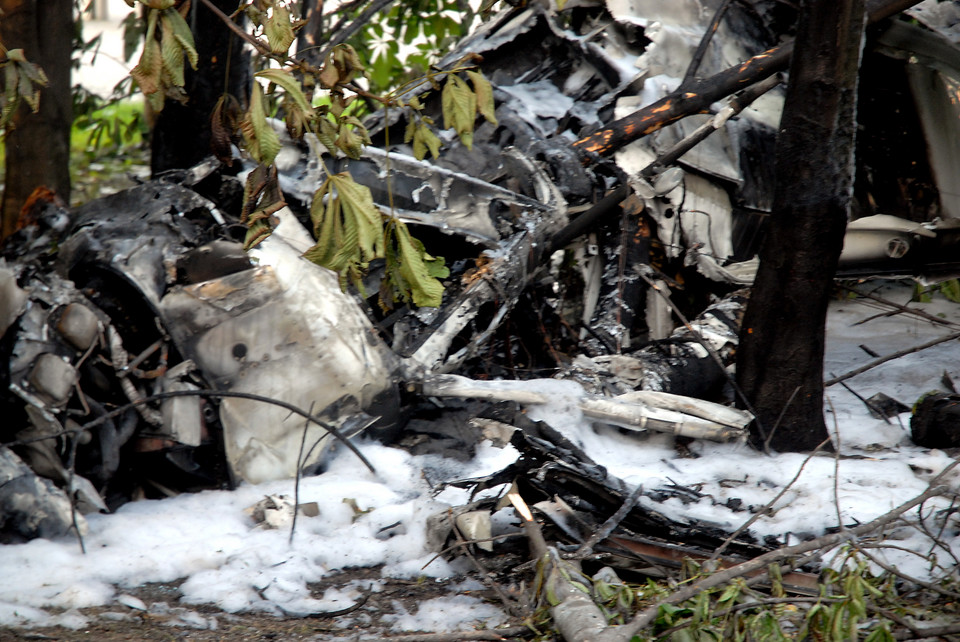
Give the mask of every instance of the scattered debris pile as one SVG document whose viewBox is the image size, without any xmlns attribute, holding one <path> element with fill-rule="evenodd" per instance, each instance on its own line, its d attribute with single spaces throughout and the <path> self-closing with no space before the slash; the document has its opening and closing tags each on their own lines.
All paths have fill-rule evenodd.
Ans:
<svg viewBox="0 0 960 642">
<path fill-rule="evenodd" d="M 368 150 L 360 160 L 330 159 L 290 143 L 279 158 L 280 185 L 290 207 L 279 211 L 275 233 L 246 255 L 234 201 L 242 182 L 211 162 L 65 212 L 52 203 L 5 245 L 0 280 L 0 400 L 5 419 L 0 439 L 0 536 L 4 541 L 59 536 L 84 527 L 68 496 L 81 511 L 107 511 L 130 499 L 320 472 L 330 445 L 362 432 L 391 441 L 429 400 L 444 397 L 487 399 L 472 424 L 513 444 L 522 455 L 517 463 L 491 478 L 461 482 L 476 489 L 515 483 L 514 497 L 552 520 L 551 540 L 644 574 L 722 546 L 737 561 L 759 556 L 781 542 L 759 542 L 701 523 L 670 520 L 650 509 L 651 503 L 697 491 L 686 488 L 629 489 L 583 452 L 576 437 L 530 421 L 515 410 L 566 396 L 578 413 L 628 431 L 662 431 L 684 439 L 742 440 L 751 415 L 721 405 L 757 246 L 772 202 L 772 151 L 783 98 L 775 77 L 751 95 L 715 105 L 714 113 L 693 115 L 602 158 L 582 158 L 573 143 L 616 118 L 759 54 L 788 36 L 792 15 L 783 3 L 731 4 L 705 52 L 696 52 L 717 2 L 581 1 L 558 13 L 536 3 L 501 13 L 462 43 L 448 60 L 476 53 L 495 88 L 497 125 L 481 124 L 470 150 L 450 138 L 439 162 L 416 161 L 404 145 Z M 958 271 L 957 140 L 935 127 L 960 127 L 960 37 L 957 5 L 926 1 L 909 12 L 916 24 L 891 19 L 875 27 L 865 54 L 857 179 L 858 219 L 850 224 L 841 270 L 844 275 L 907 273 L 935 277 Z M 301 220 L 318 182 L 326 170 L 347 171 L 372 190 L 375 202 L 408 222 L 431 253 L 445 256 L 451 271 L 442 308 L 383 310 L 358 294 L 342 292 L 336 277 L 299 256 L 314 243 Z M 457 513 L 456 524 L 481 540 L 492 499 Z M 371 131 L 381 142 L 403 140 L 403 115 L 375 115 Z M 493 379 L 529 379 L 548 374 L 542 391 Z M 383 268 L 373 264 L 365 291 L 377 293 Z M 890 119 L 875 110 L 894 110 L 911 115 Z M 427 108 L 439 110 L 437 96 L 423 96 Z M 438 545 L 452 527 L 438 525 Z"/>
</svg>

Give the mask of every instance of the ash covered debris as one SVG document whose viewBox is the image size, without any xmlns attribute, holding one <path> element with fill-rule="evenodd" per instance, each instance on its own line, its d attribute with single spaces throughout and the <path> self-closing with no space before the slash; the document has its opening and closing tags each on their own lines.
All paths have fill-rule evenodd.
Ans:
<svg viewBox="0 0 960 642">
<path fill-rule="evenodd" d="M 783 97 L 773 82 L 741 105 L 720 102 L 599 159 L 578 153 L 575 143 L 611 121 L 742 62 L 790 37 L 791 13 L 778 1 L 731 6 L 697 66 L 690 64 L 718 2 L 672 3 L 577 0 L 561 13 L 537 4 L 502 12 L 461 43 L 440 66 L 473 53 L 495 88 L 497 125 L 482 123 L 469 150 L 446 134 L 440 160 L 417 162 L 406 145 L 367 149 L 360 160 L 333 159 L 290 143 L 278 159 L 279 182 L 288 204 L 273 235 L 249 255 L 241 252 L 236 196 L 241 183 L 210 163 L 86 205 L 70 215 L 55 207 L 5 245 L 6 263 L 0 267 L 0 384 L 10 393 L 2 395 L 7 478 L 23 477 L 13 451 L 42 477 L 70 490 L 90 511 L 107 509 L 137 497 L 287 477 L 321 469 L 335 429 L 392 439 L 426 404 L 416 394 L 451 372 L 485 379 L 555 375 L 584 384 L 589 395 L 622 395 L 638 389 L 719 399 L 736 342 L 742 287 L 752 280 L 755 253 L 772 200 L 772 153 Z M 860 211 L 842 268 L 846 273 L 949 273 L 957 239 L 956 138 L 930 134 L 939 118 L 959 123 L 957 104 L 947 99 L 958 83 L 956 8 L 927 1 L 911 11 L 918 25 L 886 21 L 868 43 L 860 103 L 881 110 L 889 103 L 916 116 L 903 133 L 875 111 L 862 110 L 857 193 Z M 431 251 L 441 247 L 451 269 L 444 303 L 439 309 L 382 309 L 358 294 L 342 292 L 335 276 L 299 257 L 314 242 L 300 221 L 324 171 L 320 163 L 371 188 L 376 204 L 406 220 Z M 376 142 L 403 140 L 404 118 L 397 110 L 370 119 Z M 889 189 L 893 151 L 906 138 L 912 144 L 895 161 L 911 164 L 897 191 Z M 269 397 L 324 417 L 326 428 L 249 396 Z M 675 327 L 674 310 L 656 290 L 672 292 L 690 318 L 704 312 L 690 327 Z M 366 291 L 377 293 L 383 268 L 371 266 Z M 713 133 L 674 159 L 703 125 Z M 29 526 L 19 536 L 58 532 Z M 437 116 L 438 96 L 423 99 Z M 206 390 L 235 396 L 186 396 Z M 153 394 L 185 394 L 142 403 Z M 928 194 L 921 204 L 904 194 Z M 60 510 L 62 531 L 72 516 Z M 902 83 L 884 82 L 895 71 Z"/>
</svg>

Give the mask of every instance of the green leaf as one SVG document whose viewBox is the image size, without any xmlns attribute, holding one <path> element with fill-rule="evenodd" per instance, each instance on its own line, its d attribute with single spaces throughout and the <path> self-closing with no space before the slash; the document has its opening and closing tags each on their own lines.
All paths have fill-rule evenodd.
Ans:
<svg viewBox="0 0 960 642">
<path fill-rule="evenodd" d="M 381 213 L 374 203 L 369 188 L 355 182 L 349 174 L 343 173 L 331 177 L 342 203 L 345 220 L 355 219 L 358 223 L 358 239 L 363 258 L 368 261 L 378 256 L 382 256 L 383 230 Z"/>
<path fill-rule="evenodd" d="M 144 24 L 138 12 L 134 11 L 129 13 L 123 22 L 124 58 L 125 62 L 130 60 L 139 47 L 140 41 L 143 35 Z"/>
<path fill-rule="evenodd" d="M 24 60 L 16 65 L 17 69 L 21 76 L 27 79 L 32 83 L 37 85 L 46 86 L 49 82 L 47 77 L 42 68 L 26 60 Z"/>
<path fill-rule="evenodd" d="M 281 87 L 293 102 L 304 112 L 312 113 L 313 109 L 310 103 L 307 99 L 302 89 L 300 82 L 288 71 L 277 69 L 268 69 L 257 72 L 255 76 L 266 80 Z"/>
<path fill-rule="evenodd" d="M 730 602 L 734 603 L 739 596 L 743 586 L 738 582 L 730 582 L 724 590 L 720 597 L 718 599 L 718 606 Z"/>
<path fill-rule="evenodd" d="M 476 96 L 477 110 L 486 120 L 495 126 L 498 124 L 495 114 L 495 106 L 492 87 L 488 80 L 480 72 L 470 71 L 466 71 L 467 74 L 471 81 Z"/>
<path fill-rule="evenodd" d="M 2 109 L 0 112 L 0 126 L 5 127 L 12 117 L 18 106 L 18 95 L 17 91 L 18 75 L 13 65 L 9 64 L 4 67 L 4 91 Z"/>
<path fill-rule="evenodd" d="M 328 178 L 314 196 L 311 207 L 311 215 L 317 240 L 316 244 L 304 254 L 305 258 L 339 273 L 342 288 L 350 280 L 362 290 L 361 277 L 371 259 L 383 256 L 383 218 L 373 201 L 369 188 L 356 183 L 348 173 L 341 173 Z"/>
<path fill-rule="evenodd" d="M 260 164 L 248 175 L 244 188 L 244 200 L 241 215 L 241 221 L 249 227 L 245 238 L 244 249 L 248 250 L 257 245 L 272 233 L 275 222 L 272 215 L 283 207 L 285 203 L 279 185 L 276 167 L 267 166 Z"/>
<path fill-rule="evenodd" d="M 167 27 L 173 37 L 179 44 L 186 55 L 192 68 L 196 70 L 199 62 L 199 56 L 195 46 L 193 35 L 188 25 L 181 15 L 177 10 L 171 8 L 163 12 L 162 19 L 165 24 L 164 37 L 167 38 Z"/>
<path fill-rule="evenodd" d="M 336 125 L 327 118 L 323 116 L 319 121 L 319 126 L 317 131 L 315 132 L 319 141 L 326 147 L 330 154 L 336 156 L 337 152 L 336 140 L 338 135 L 338 131 Z"/>
<path fill-rule="evenodd" d="M 34 89 L 30 80 L 18 71 L 19 79 L 18 91 L 20 95 L 28 104 L 33 112 L 36 113 L 39 108 L 39 100 L 40 96 L 39 91 Z"/>
<path fill-rule="evenodd" d="M 335 226 L 339 216 L 339 202 L 329 194 L 331 183 L 329 177 L 315 193 L 312 200 L 310 212 L 311 219 L 314 225 L 314 234 L 318 240 L 314 247 L 309 250 L 307 258 L 320 265 L 326 265 L 332 257 L 336 250 L 335 235 Z"/>
<path fill-rule="evenodd" d="M 271 51 L 275 54 L 279 54 L 286 53 L 295 38 L 295 36 L 291 22 L 289 10 L 284 5 L 273 5 L 272 14 L 263 23 L 264 32 L 270 45 Z"/>
<path fill-rule="evenodd" d="M 940 283 L 940 292 L 949 300 L 955 303 L 960 303 L 960 280 L 954 279 Z"/>
<path fill-rule="evenodd" d="M 131 75 L 146 96 L 154 94 L 160 90 L 162 63 L 160 46 L 155 37 L 156 26 L 158 15 L 157 11 L 150 11 L 148 18 L 148 23 L 143 50 L 139 62 L 131 71 Z"/>
<path fill-rule="evenodd" d="M 707 591 L 703 591 L 697 596 L 693 610 L 693 624 L 698 625 L 709 620 L 710 608 L 710 593 Z"/>
<path fill-rule="evenodd" d="M 340 149 L 349 157 L 355 159 L 360 158 L 363 148 L 363 140 L 355 133 L 353 129 L 345 124 L 341 124 L 336 141 L 336 147 Z"/>
<path fill-rule="evenodd" d="M 162 68 L 169 76 L 171 84 L 178 87 L 183 87 L 185 83 L 184 74 L 183 48 L 174 34 L 173 28 L 167 16 L 168 12 L 164 12 L 161 16 L 161 48 Z M 176 14 L 176 10 L 171 11 Z"/>
<path fill-rule="evenodd" d="M 477 97 L 465 82 L 454 74 L 449 74 L 442 92 L 442 108 L 445 127 L 454 129 L 462 142 L 468 149 L 472 148 L 473 129 L 477 110 Z"/>
<path fill-rule="evenodd" d="M 393 279 L 392 284 L 398 291 L 403 300 L 412 302 L 419 307 L 437 307 L 442 303 L 443 287 L 438 279 L 448 277 L 449 271 L 445 266 L 442 258 L 429 255 L 420 241 L 412 237 L 406 225 L 398 220 L 393 220 L 389 229 L 393 241 L 387 244 L 390 249 L 386 255 L 388 275 Z"/>
<path fill-rule="evenodd" d="M 889 628 L 888 622 L 884 620 L 865 638 L 865 642 L 894 642 L 895 638 Z"/>
<path fill-rule="evenodd" d="M 415 128 L 413 136 L 413 147 L 414 155 L 419 161 L 425 157 L 427 150 L 430 151 L 434 159 L 438 159 L 441 141 L 427 125 L 423 123 L 419 123 Z"/>
<path fill-rule="evenodd" d="M 281 148 L 281 143 L 277 134 L 266 120 L 263 105 L 263 93 L 259 83 L 255 82 L 253 88 L 250 99 L 250 105 L 244 119 L 241 124 L 241 130 L 247 145 L 247 149 L 253 158 L 259 163 L 267 165 L 271 164 Z"/>
</svg>

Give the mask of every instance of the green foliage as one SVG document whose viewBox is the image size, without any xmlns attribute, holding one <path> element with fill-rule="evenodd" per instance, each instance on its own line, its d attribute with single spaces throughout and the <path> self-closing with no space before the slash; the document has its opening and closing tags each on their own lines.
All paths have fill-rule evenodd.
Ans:
<svg viewBox="0 0 960 642">
<path fill-rule="evenodd" d="M 187 98 L 184 89 L 184 56 L 195 70 L 199 60 L 192 33 L 180 12 L 174 8 L 172 0 L 138 0 L 149 8 L 143 50 L 138 64 L 131 70 L 131 75 L 156 113 L 161 111 L 166 97 L 184 102 Z M 132 0 L 127 0 L 129 5 L 133 7 Z M 183 5 L 181 9 L 185 9 L 190 5 Z"/>
<path fill-rule="evenodd" d="M 82 104 L 75 103 L 75 116 L 71 136 L 71 147 L 94 158 L 106 152 L 118 152 L 123 149 L 142 144 L 147 138 L 149 129 L 145 121 L 143 105 L 137 101 L 126 100 L 118 101 L 105 101 L 89 96 L 88 101 Z"/>
<path fill-rule="evenodd" d="M 21 99 L 25 101 L 35 113 L 39 108 L 40 93 L 39 88 L 48 84 L 47 77 L 41 68 L 27 60 L 22 49 L 7 50 L 0 44 L 0 71 L 2 71 L 2 94 L 0 94 L 0 129 L 6 128 L 10 123 L 19 106 Z"/>
<path fill-rule="evenodd" d="M 444 123 L 447 128 L 453 128 L 457 133 L 463 143 L 468 149 L 472 147 L 473 132 L 478 103 L 476 94 L 469 88 L 465 82 L 455 75 L 450 75 L 442 92 L 442 103 Z"/>
<path fill-rule="evenodd" d="M 271 125 L 267 122 L 264 106 L 263 90 L 259 84 L 255 83 L 250 98 L 250 106 L 240 126 L 249 153 L 260 165 L 271 165 L 282 146 L 278 135 Z"/>
<path fill-rule="evenodd" d="M 768 641 L 799 640 L 866 640 L 870 642 L 888 642 L 896 639 L 893 621 L 887 618 L 887 613 L 910 615 L 918 620 L 935 619 L 935 615 L 919 604 L 907 605 L 895 589 L 897 578 L 891 574 L 873 575 L 866 560 L 853 547 L 842 551 L 839 569 L 825 568 L 821 576 L 819 597 L 790 596 L 776 564 L 769 566 L 767 582 L 763 589 L 748 585 L 744 578 L 735 578 L 727 584 L 703 590 L 695 597 L 678 604 L 665 603 L 663 599 L 677 589 L 676 580 L 649 581 L 644 585 L 595 580 L 592 589 L 593 599 L 607 615 L 610 625 L 625 622 L 641 611 L 655 605 L 656 614 L 650 626 L 632 638 L 631 642 L 652 640 L 676 642 L 699 642 L 729 640 Z M 542 635 L 537 639 L 551 639 L 544 606 L 530 622 Z M 684 581 L 695 581 L 707 576 L 698 570 L 696 576 Z M 957 582 L 953 581 L 944 590 L 955 591 Z M 946 612 L 939 617 L 953 618 L 952 613 Z M 546 581 L 538 575 L 537 587 Z"/>
<path fill-rule="evenodd" d="M 313 262 L 339 273 L 343 286 L 349 278 L 362 292 L 362 276 L 371 260 L 384 255 L 383 246 L 383 221 L 368 188 L 355 182 L 349 174 L 343 173 L 328 177 L 314 195 L 310 211 L 317 243 L 303 255 Z"/>
<path fill-rule="evenodd" d="M 410 125 L 406 134 L 420 160 L 429 152 L 438 157 L 442 142 L 431 128 L 434 120 L 423 114 L 423 103 L 415 96 L 405 102 L 393 95 L 382 97 L 367 94 L 354 83 L 369 72 L 357 52 L 349 43 L 332 47 L 319 70 L 286 58 L 284 67 L 260 70 L 255 77 L 267 83 L 267 96 L 259 84 L 254 85 L 249 108 L 239 125 L 248 152 L 262 169 L 248 180 L 245 201 L 255 199 L 244 207 L 244 219 L 249 227 L 246 244 L 250 248 L 264 239 L 272 230 L 272 214 L 284 204 L 267 171 L 280 149 L 280 141 L 267 119 L 266 96 L 273 97 L 284 117 L 288 133 L 296 139 L 311 132 L 332 156 L 360 157 L 364 146 L 371 143 L 368 131 L 354 111 L 359 95 L 379 101 L 385 106 L 405 109 Z M 387 310 L 398 300 L 418 306 L 440 306 L 443 290 L 440 280 L 450 275 L 441 257 L 432 256 L 401 221 L 377 208 L 368 189 L 354 182 L 347 172 L 328 176 L 313 197 L 310 211 L 317 241 L 304 257 L 339 274 L 341 286 L 353 285 L 363 292 L 363 277 L 373 259 L 385 260 L 385 274 L 380 287 L 380 305 Z M 451 70 L 433 72 L 418 83 L 445 84 L 443 92 L 453 91 L 453 104 L 446 108 L 464 145 L 470 146 L 474 124 L 479 114 L 495 123 L 492 87 L 481 74 L 463 64 Z M 279 20 L 295 29 L 297 24 L 275 6 L 270 18 L 253 6 L 246 9 L 270 40 L 271 51 L 275 51 L 278 27 L 268 27 L 267 19 Z M 216 146 L 229 149 L 231 120 L 224 115 L 227 106 L 219 103 L 214 114 L 214 140 Z M 325 92 L 317 107 L 307 87 Z M 469 82 L 457 74 L 464 73 Z"/>
<path fill-rule="evenodd" d="M 330 48 L 319 69 L 287 55 L 304 21 L 295 17 L 290 0 L 250 0 L 239 7 L 253 26 L 246 39 L 262 56 L 245 113 L 233 98 L 223 96 L 213 110 L 211 126 L 213 150 L 222 161 L 230 162 L 232 145 L 241 143 L 258 167 L 246 180 L 242 220 L 248 227 L 245 246 L 254 247 L 270 234 L 275 223 L 273 215 L 284 205 L 273 163 L 283 144 L 267 117 L 280 113 L 290 136 L 297 141 L 307 134 L 314 134 L 330 155 L 359 158 L 371 137 L 359 117 L 365 101 L 405 110 L 408 124 L 405 137 L 418 159 L 440 156 L 442 143 L 419 97 L 400 99 L 428 85 L 441 92 L 444 126 L 452 128 L 469 149 L 478 115 L 496 124 L 492 85 L 466 59 L 443 71 L 429 66 L 473 22 L 475 15 L 458 0 L 442 0 L 438 9 L 434 0 L 408 0 L 394 5 L 381 17 L 363 24 L 351 42 Z M 380 287 L 381 306 L 389 309 L 397 299 L 418 306 L 439 306 L 444 292 L 440 280 L 449 275 L 442 258 L 433 256 L 391 212 L 380 212 L 368 191 L 343 173 L 328 177 L 313 196 L 311 210 L 317 241 L 304 257 L 338 272 L 342 287 L 352 284 L 362 290 L 362 279 L 372 259 L 385 259 L 385 274 Z M 199 60 L 191 33 L 183 17 L 187 4 L 166 0 L 127 0 L 128 4 L 147 7 L 145 19 L 132 13 L 125 22 L 125 49 L 128 57 L 143 33 L 145 44 L 132 76 L 154 111 L 160 111 L 166 98 L 184 100 L 185 59 L 195 70 Z M 334 31 L 356 18 L 367 7 L 361 2 L 342 6 L 336 15 L 339 22 Z M 404 63 L 398 59 L 399 44 L 415 46 L 418 51 Z M 375 92 L 403 85 L 385 96 L 369 93 L 356 84 L 362 77 Z M 108 132 L 101 127 L 97 140 Z M 425 77 L 403 83 L 418 74 Z"/>
<path fill-rule="evenodd" d="M 261 164 L 250 173 L 245 184 L 243 206 L 241 220 L 248 228 L 244 244 L 244 248 L 249 250 L 257 245 L 270 235 L 274 226 L 272 216 L 285 205 L 279 185 L 276 167 Z"/>
<path fill-rule="evenodd" d="M 371 21 L 348 41 L 367 63 L 371 91 L 385 94 L 406 83 L 430 73 L 432 66 L 460 38 L 468 32 L 477 17 L 468 4 L 458 0 L 408 0 L 394 3 L 380 19 Z M 349 20 L 357 17 L 361 11 L 359 7 L 341 16 Z M 406 54 L 401 56 L 401 46 Z"/>
<path fill-rule="evenodd" d="M 443 286 L 438 280 L 449 276 L 449 270 L 445 265 L 443 257 L 434 257 L 426 252 L 423 244 L 411 235 L 406 225 L 398 219 L 391 219 L 387 227 L 386 266 L 387 275 L 381 289 L 381 304 L 386 308 L 392 307 L 388 303 L 398 294 L 401 300 L 422 307 L 438 307 L 442 302 Z"/>
<path fill-rule="evenodd" d="M 960 303 L 960 280 L 956 279 L 952 279 L 929 286 L 915 285 L 912 301 L 925 303 L 932 301 L 933 295 L 939 293 L 951 302 Z"/>
</svg>

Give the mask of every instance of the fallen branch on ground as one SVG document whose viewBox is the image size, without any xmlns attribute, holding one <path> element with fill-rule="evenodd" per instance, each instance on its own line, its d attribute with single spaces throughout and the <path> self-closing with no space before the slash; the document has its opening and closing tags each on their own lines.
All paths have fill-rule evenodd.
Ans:
<svg viewBox="0 0 960 642">
<path fill-rule="evenodd" d="M 531 629 L 524 627 L 512 627 L 508 628 L 477 631 L 464 631 L 447 633 L 415 634 L 384 638 L 379 638 L 384 642 L 453 642 L 482 640 L 501 641 L 519 637 L 527 637 L 531 635 Z"/>
<path fill-rule="evenodd" d="M 791 546 L 786 546 L 733 567 L 718 572 L 679 590 L 641 612 L 629 623 L 620 627 L 610 627 L 618 630 L 618 636 L 603 639 L 605 640 L 625 642 L 652 623 L 656 617 L 662 605 L 676 605 L 694 597 L 702 591 L 728 582 L 736 578 L 755 572 L 763 572 L 770 564 L 780 562 L 808 552 L 832 548 L 849 540 L 878 530 L 897 519 L 904 513 L 932 497 L 946 493 L 949 489 L 940 483 L 948 473 L 960 465 L 960 461 L 954 461 L 931 480 L 928 490 L 870 522 L 836 533 L 830 534 L 805 542 Z"/>
</svg>

